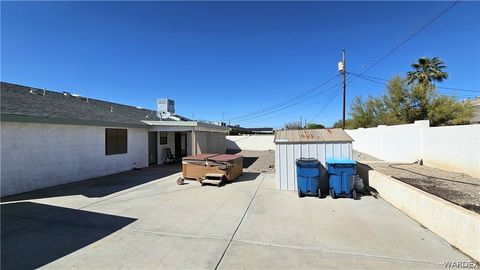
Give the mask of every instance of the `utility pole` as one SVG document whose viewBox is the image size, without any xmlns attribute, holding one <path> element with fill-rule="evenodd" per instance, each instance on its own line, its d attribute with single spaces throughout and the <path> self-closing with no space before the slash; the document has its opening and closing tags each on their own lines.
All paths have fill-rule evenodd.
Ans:
<svg viewBox="0 0 480 270">
<path fill-rule="evenodd" d="M 341 71 L 343 75 L 343 106 L 342 125 L 342 129 L 345 129 L 345 120 L 346 102 L 346 68 L 345 53 L 345 49 L 343 49 L 342 54 L 342 69 Z"/>
</svg>

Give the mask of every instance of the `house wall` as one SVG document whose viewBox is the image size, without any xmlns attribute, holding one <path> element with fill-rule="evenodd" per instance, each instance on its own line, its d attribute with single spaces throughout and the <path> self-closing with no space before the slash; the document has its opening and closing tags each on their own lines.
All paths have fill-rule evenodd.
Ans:
<svg viewBox="0 0 480 270">
<path fill-rule="evenodd" d="M 239 151 L 244 150 L 265 151 L 274 150 L 275 148 L 274 139 L 274 135 L 241 135 L 237 136 L 226 136 L 227 142 L 227 150 L 232 150 Z"/>
<path fill-rule="evenodd" d="M 226 151 L 226 134 L 222 133 L 210 133 L 207 135 L 208 151 L 211 153 L 225 153 Z"/>
<path fill-rule="evenodd" d="M 466 173 L 476 177 L 480 177 L 480 125 L 449 126 L 443 127 L 429 127 L 429 121 L 417 121 L 413 124 L 390 126 L 380 126 L 373 128 L 362 128 L 354 130 L 345 130 L 354 139 L 353 146 L 354 149 L 384 160 L 391 162 L 414 162 L 422 158 L 424 164 L 430 166 L 448 170 Z"/>
<path fill-rule="evenodd" d="M 148 134 L 146 129 L 138 128 L 129 128 L 127 137 L 128 149 L 126 154 L 112 155 L 105 155 L 105 127 L 72 125 L 64 125 L 29 123 L 1 122 L 1 197 L 47 187 L 125 171 L 137 167 L 146 167 L 148 163 Z"/>
<path fill-rule="evenodd" d="M 195 131 L 195 140 L 196 154 L 208 153 L 208 136 L 207 132 L 203 132 Z"/>
<path fill-rule="evenodd" d="M 299 158 L 314 158 L 320 161 L 322 165 L 321 171 L 320 186 L 322 192 L 328 192 L 328 175 L 326 169 L 326 158 L 352 158 L 352 143 L 306 143 L 302 144 L 284 143 L 275 145 L 275 160 L 276 182 L 276 188 L 279 190 L 297 190 L 296 178 L 296 160 Z"/>
</svg>

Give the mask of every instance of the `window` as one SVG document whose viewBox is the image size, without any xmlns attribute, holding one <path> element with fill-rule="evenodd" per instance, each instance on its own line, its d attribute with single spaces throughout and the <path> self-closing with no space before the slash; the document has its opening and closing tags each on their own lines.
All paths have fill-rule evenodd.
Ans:
<svg viewBox="0 0 480 270">
<path fill-rule="evenodd" d="M 127 153 L 127 129 L 116 129 L 109 128 L 105 129 L 106 155 L 110 155 L 121 154 Z"/>
<path fill-rule="evenodd" d="M 160 134 L 160 145 L 164 145 L 167 144 L 167 132 L 159 132 Z"/>
</svg>

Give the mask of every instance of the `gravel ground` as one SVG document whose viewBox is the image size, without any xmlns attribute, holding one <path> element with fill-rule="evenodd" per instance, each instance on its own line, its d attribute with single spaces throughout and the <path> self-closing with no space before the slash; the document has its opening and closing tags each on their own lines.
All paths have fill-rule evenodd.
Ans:
<svg viewBox="0 0 480 270">
<path fill-rule="evenodd" d="M 392 163 L 384 162 L 360 152 L 354 151 L 354 158 L 369 166 L 373 169 L 382 173 L 390 176 L 420 189 L 480 214 L 480 179 L 461 173 L 453 172 L 416 164 Z"/>
<path fill-rule="evenodd" d="M 273 173 L 275 172 L 274 167 L 275 162 L 274 151 L 259 151 L 243 150 L 239 152 L 234 153 L 244 156 L 244 172 L 264 172 Z"/>
</svg>

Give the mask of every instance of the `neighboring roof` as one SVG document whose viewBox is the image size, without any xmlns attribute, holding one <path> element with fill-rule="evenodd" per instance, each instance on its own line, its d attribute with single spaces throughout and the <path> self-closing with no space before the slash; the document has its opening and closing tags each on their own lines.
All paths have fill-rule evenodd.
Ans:
<svg viewBox="0 0 480 270">
<path fill-rule="evenodd" d="M 304 130 L 281 130 L 275 131 L 274 143 L 309 143 L 340 142 L 352 142 L 353 140 L 344 130 L 340 129 L 308 129 Z"/>
<path fill-rule="evenodd" d="M 273 128 L 267 128 L 269 127 L 261 128 L 248 128 L 237 126 L 229 125 L 227 126 L 231 129 L 230 133 L 231 135 L 240 134 L 272 134 L 274 133 Z"/>
<path fill-rule="evenodd" d="M 83 97 L 65 92 L 62 93 L 14 84 L 1 82 L 0 92 L 1 112 L 2 121 L 34 122 L 47 123 L 120 126 L 146 127 L 150 125 L 143 121 L 160 121 L 164 123 L 183 123 L 183 121 L 190 121 L 190 119 L 177 115 L 174 115 L 167 119 L 162 120 L 157 116 L 156 111 L 132 106 L 125 105 Z"/>
</svg>

